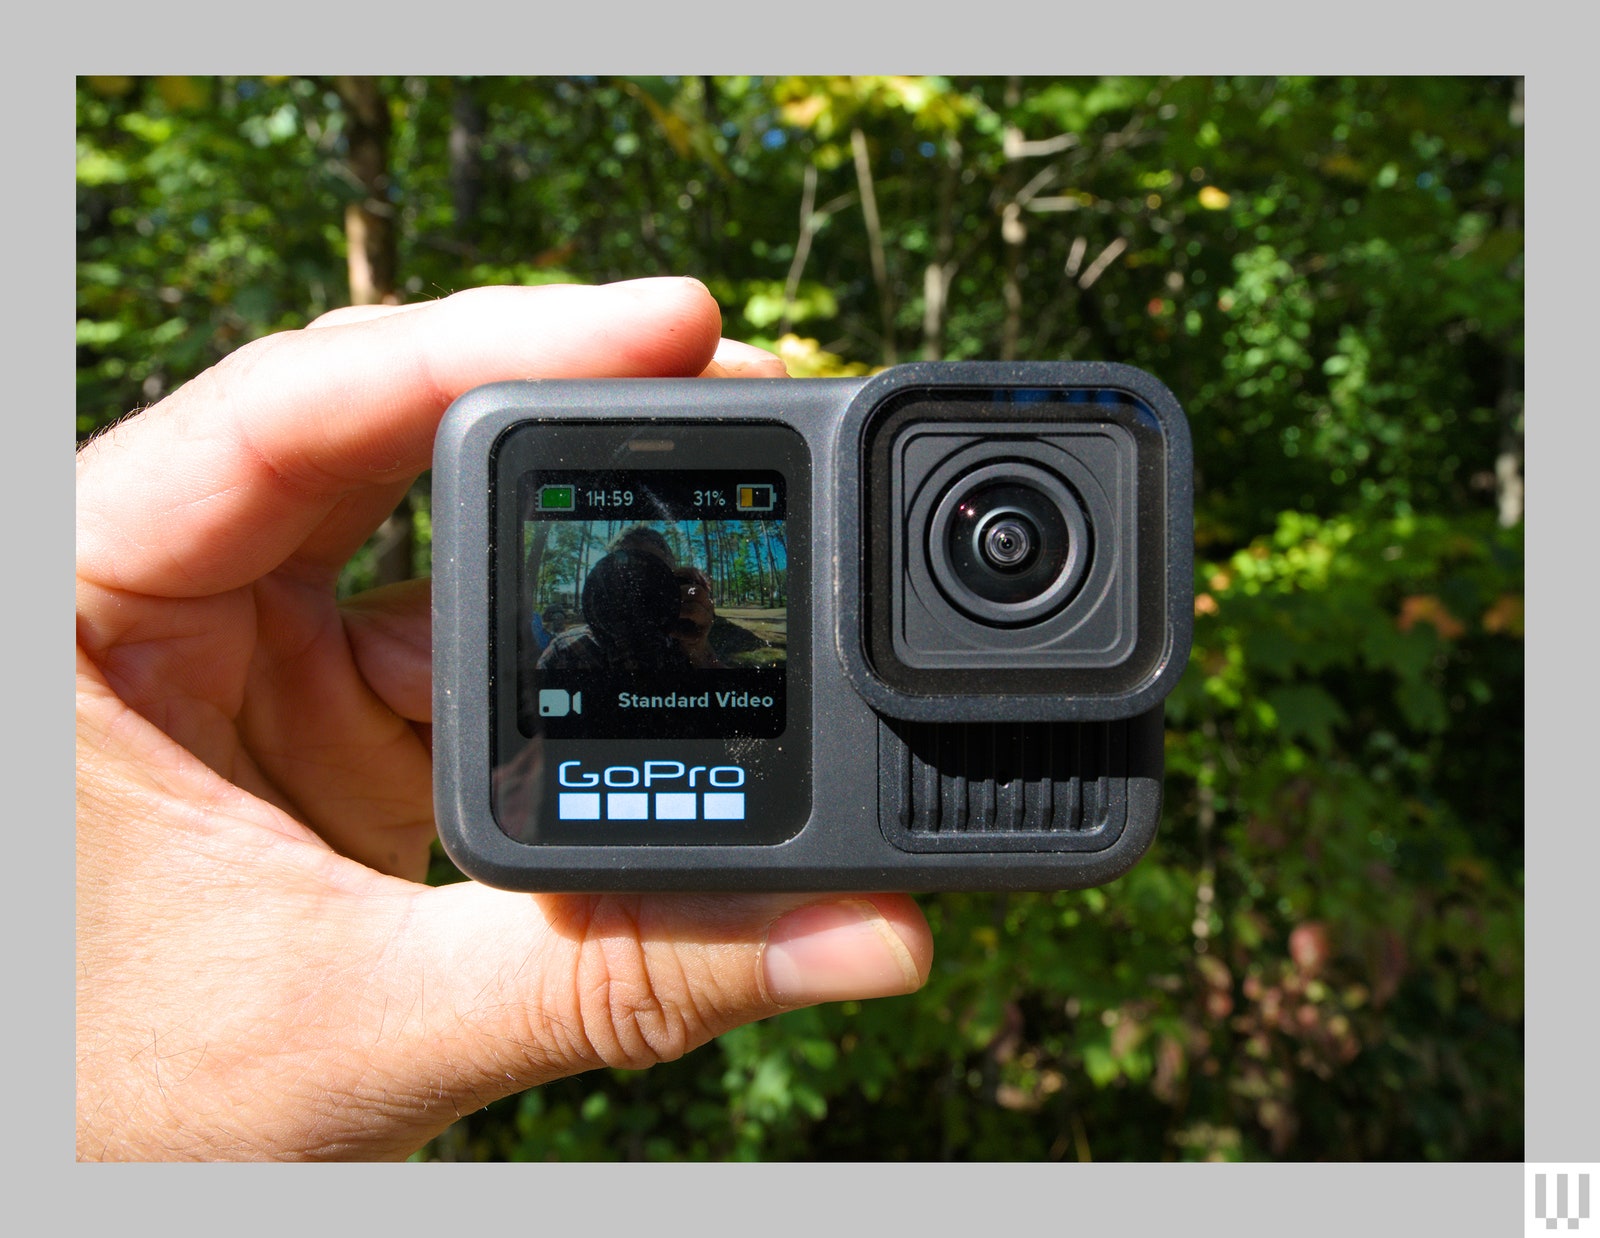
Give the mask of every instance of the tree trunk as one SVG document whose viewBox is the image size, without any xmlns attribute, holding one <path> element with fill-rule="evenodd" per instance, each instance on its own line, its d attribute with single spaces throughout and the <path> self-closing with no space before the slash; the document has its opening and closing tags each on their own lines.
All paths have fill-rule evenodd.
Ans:
<svg viewBox="0 0 1600 1238">
<path fill-rule="evenodd" d="M 1022 147 L 1022 131 L 1008 119 L 1004 128 L 1003 147 L 1008 151 L 1008 162 L 1001 172 L 1003 199 L 1001 231 L 1004 255 L 1001 261 L 1003 272 L 1002 298 L 1004 312 L 998 349 L 999 360 L 1015 360 L 1020 335 L 1022 311 L 1021 272 L 1023 249 L 1027 229 L 1022 217 L 1021 205 L 1017 200 L 1020 178 L 1019 156 L 1009 153 Z M 1003 100 L 1008 112 L 1012 112 L 1020 105 L 1020 80 L 1014 76 L 1009 79 Z"/>
<path fill-rule="evenodd" d="M 756 522 L 747 522 L 747 527 L 750 531 L 749 540 L 755 561 L 760 594 L 760 604 L 763 608 L 771 606 L 774 594 L 773 581 L 766 554 L 763 549 L 763 539 L 760 533 L 760 524 Z"/>
<path fill-rule="evenodd" d="M 892 292 L 887 271 L 885 250 L 865 136 L 858 126 L 851 132 L 851 144 L 868 235 L 871 267 L 879 293 L 883 340 L 882 354 L 885 365 L 895 365 L 898 361 L 894 327 L 895 311 Z"/>
<path fill-rule="evenodd" d="M 1515 527 L 1523 519 L 1525 498 L 1524 467 L 1524 401 L 1525 379 L 1521 359 L 1508 354 L 1503 362 L 1503 374 L 1497 406 L 1501 425 L 1500 443 L 1495 465 L 1497 507 L 1500 526 L 1507 528 Z M 1524 104 L 1524 80 L 1519 77 L 1514 82 L 1510 113 L 1513 124 L 1521 127 Z M 1520 212 L 1514 207 L 1507 207 L 1500 224 L 1508 231 L 1518 231 L 1521 226 Z M 1507 272 L 1508 277 L 1520 280 L 1522 259 L 1519 255 Z"/>
<path fill-rule="evenodd" d="M 789 333 L 793 306 L 796 300 L 802 274 L 807 261 L 816 226 L 815 205 L 815 194 L 817 182 L 817 170 L 815 164 L 809 162 L 804 169 L 799 232 L 794 256 L 786 277 L 783 314 L 776 333 L 781 338 Z"/>
<path fill-rule="evenodd" d="M 352 305 L 398 304 L 397 277 L 398 258 L 394 207 L 390 201 L 389 146 L 391 127 L 388 105 L 377 78 L 339 75 L 331 80 L 346 113 L 347 164 L 365 196 L 346 205 L 345 224 L 350 301 Z M 409 493 L 380 527 L 376 536 L 376 584 L 380 586 L 407 580 L 414 575 L 415 544 L 414 507 Z"/>
<path fill-rule="evenodd" d="M 941 360 L 944 353 L 944 324 L 948 307 L 948 296 L 955 269 L 953 260 L 955 196 L 959 175 L 961 149 L 955 137 L 947 137 L 945 159 L 940 173 L 939 213 L 933 258 L 925 270 L 924 289 L 923 355 L 924 360 Z"/>
<path fill-rule="evenodd" d="M 476 79 L 463 77 L 454 80 L 449 141 L 449 177 L 454 217 L 455 238 L 467 246 L 470 255 L 477 252 L 478 225 L 483 183 L 481 149 L 486 128 L 485 111 L 479 98 Z"/>
<path fill-rule="evenodd" d="M 341 76 L 332 80 L 346 113 L 347 163 L 364 196 L 346 207 L 345 219 L 351 304 L 399 304 L 396 288 L 397 252 L 394 209 L 389 200 L 390 177 L 388 163 L 391 125 L 387 101 L 376 78 Z"/>
</svg>

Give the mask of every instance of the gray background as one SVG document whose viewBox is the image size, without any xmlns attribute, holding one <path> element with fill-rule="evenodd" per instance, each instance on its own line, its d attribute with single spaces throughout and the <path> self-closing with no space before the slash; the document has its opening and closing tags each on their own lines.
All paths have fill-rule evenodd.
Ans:
<svg viewBox="0 0 1600 1238">
<path fill-rule="evenodd" d="M 470 4 L 335 8 L 293 0 L 268 7 L 157 3 L 31 9 L 34 34 L 12 19 L 12 68 L 0 81 L 10 126 L 8 326 L 14 453 L 9 632 L 22 678 L 9 738 L 11 860 L 3 926 L 23 986 L 6 1005 L 14 1105 L 4 1136 L 13 1212 L 120 1228 L 146 1217 L 167 1233 L 278 1232 L 524 1230 L 773 1234 L 828 1232 L 976 1233 L 1023 1228 L 1052 1235 L 1104 1224 L 1120 1234 L 1517 1234 L 1524 1208 L 1521 1165 L 1007 1166 L 532 1166 L 492 1169 L 290 1171 L 72 1168 L 71 773 L 64 702 L 46 693 L 65 616 L 54 611 L 55 582 L 65 576 L 64 532 L 28 541 L 27 530 L 67 528 L 70 376 L 72 74 L 92 72 L 884 72 L 1228 71 L 1233 72 L 1528 73 L 1530 214 L 1528 544 L 1527 1153 L 1530 1161 L 1600 1161 L 1595 1033 L 1597 809 L 1583 773 L 1595 767 L 1594 538 L 1595 397 L 1585 378 L 1595 347 L 1593 80 L 1590 45 L 1553 3 L 1427 5 L 1371 0 L 1289 10 L 1277 3 L 875 8 L 834 0 L 759 6 L 615 3 L 573 9 Z"/>
</svg>

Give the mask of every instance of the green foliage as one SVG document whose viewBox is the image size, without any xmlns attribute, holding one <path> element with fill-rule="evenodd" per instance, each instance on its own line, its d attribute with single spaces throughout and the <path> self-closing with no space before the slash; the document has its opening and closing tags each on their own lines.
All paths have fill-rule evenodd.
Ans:
<svg viewBox="0 0 1600 1238">
<path fill-rule="evenodd" d="M 1082 358 L 1133 362 L 1162 377 L 1189 410 L 1197 456 L 1196 636 L 1189 672 L 1170 701 L 1164 829 L 1150 856 L 1110 887 L 1068 894 L 926 897 L 938 955 L 928 988 L 906 999 L 803 1010 L 744 1029 L 648 1073 L 594 1072 L 490 1105 L 430 1145 L 427 1157 L 550 1159 L 1522 1158 L 1522 525 L 1496 508 L 1522 434 L 1523 153 L 1518 82 L 1485 78 L 693 78 L 384 79 L 394 127 L 388 197 L 399 224 L 401 285 L 413 300 L 484 282 L 596 281 L 668 272 L 698 274 L 724 306 L 725 334 L 777 348 L 797 375 L 860 374 L 894 356 Z M 345 299 L 342 211 L 355 198 L 336 95 L 314 79 L 83 79 L 78 89 L 78 428 L 81 436 L 160 396 L 248 338 L 299 324 Z M 418 571 L 427 571 L 426 487 L 417 490 Z M 374 579 L 371 548 L 346 571 L 349 590 Z"/>
</svg>

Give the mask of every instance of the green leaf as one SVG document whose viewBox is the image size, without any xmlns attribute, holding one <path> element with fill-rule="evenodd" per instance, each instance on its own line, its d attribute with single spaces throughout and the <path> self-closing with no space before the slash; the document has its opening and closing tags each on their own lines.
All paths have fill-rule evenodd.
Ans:
<svg viewBox="0 0 1600 1238">
<path fill-rule="evenodd" d="M 1276 716 L 1279 730 L 1285 742 L 1308 741 L 1319 752 L 1327 753 L 1334 748 L 1334 729 L 1347 721 L 1347 715 L 1337 700 L 1323 688 L 1315 685 L 1288 685 L 1268 692 L 1266 698 Z"/>
</svg>

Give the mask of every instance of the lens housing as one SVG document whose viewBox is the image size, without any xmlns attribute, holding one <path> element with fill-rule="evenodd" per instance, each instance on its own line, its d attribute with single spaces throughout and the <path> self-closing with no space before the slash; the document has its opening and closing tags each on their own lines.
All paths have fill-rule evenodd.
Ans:
<svg viewBox="0 0 1600 1238">
<path fill-rule="evenodd" d="M 1005 370 L 1005 386 L 931 382 L 946 370 L 928 364 L 870 380 L 850 405 L 836 456 L 841 518 L 835 555 L 844 592 L 835 642 L 854 687 L 880 713 L 902 719 L 1098 720 L 1127 716 L 1166 691 L 1187 651 L 1192 592 L 1191 525 L 1185 524 L 1187 428 L 1171 394 L 1126 367 L 1022 362 Z M 996 463 L 1014 480 L 1026 480 L 1025 465 L 1054 507 L 1085 528 L 1061 589 L 1032 603 L 992 603 L 953 579 L 947 539 L 929 537 L 935 511 L 956 487 L 971 486 L 977 471 Z M 1084 382 L 1048 381 L 1065 373 Z"/>
<path fill-rule="evenodd" d="M 936 584 L 950 603 L 967 616 L 991 627 L 1018 627 L 1043 621 L 1067 603 L 1083 580 L 1092 552 L 1091 536 L 1080 499 L 1060 476 L 1027 460 L 993 460 L 954 479 L 935 506 L 927 531 L 927 560 Z"/>
</svg>

